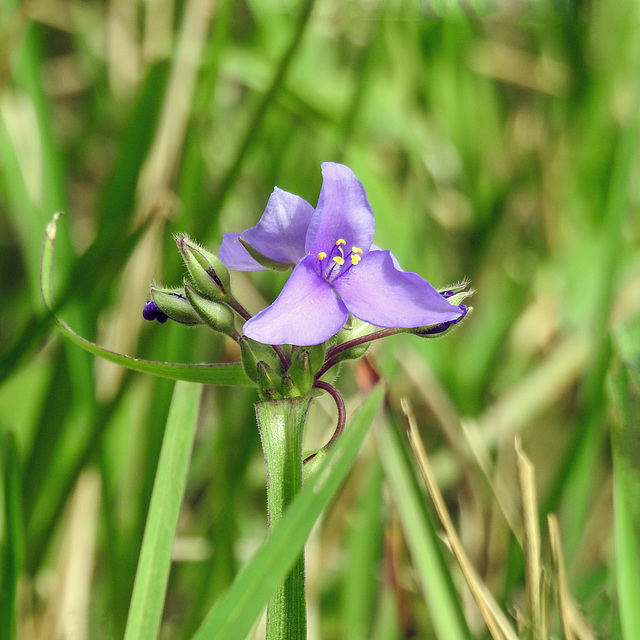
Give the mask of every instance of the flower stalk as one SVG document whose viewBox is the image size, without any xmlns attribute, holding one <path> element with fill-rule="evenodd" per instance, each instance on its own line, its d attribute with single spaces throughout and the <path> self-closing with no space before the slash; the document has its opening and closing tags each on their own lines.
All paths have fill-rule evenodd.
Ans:
<svg viewBox="0 0 640 640">
<path fill-rule="evenodd" d="M 280 521 L 286 509 L 302 487 L 302 445 L 305 421 L 311 400 L 308 396 L 259 402 L 255 404 L 256 413 L 265 460 L 267 483 L 267 501 L 269 530 L 273 529 Z M 304 640 L 306 636 L 306 610 L 304 553 L 300 553 L 285 580 L 270 599 L 267 610 L 267 640 Z"/>
</svg>

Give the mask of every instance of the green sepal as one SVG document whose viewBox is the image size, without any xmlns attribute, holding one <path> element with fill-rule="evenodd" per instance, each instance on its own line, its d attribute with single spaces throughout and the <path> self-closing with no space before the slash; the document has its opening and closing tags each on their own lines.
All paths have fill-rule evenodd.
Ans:
<svg viewBox="0 0 640 640">
<path fill-rule="evenodd" d="M 267 269 L 279 271 L 286 271 L 292 268 L 294 265 L 293 263 L 283 262 L 271 259 L 258 251 L 241 237 L 237 238 L 254 260 Z"/>
<path fill-rule="evenodd" d="M 184 290 L 188 301 L 199 317 L 205 325 L 217 332 L 230 336 L 235 335 L 235 328 L 234 324 L 235 318 L 233 312 L 230 307 L 223 303 L 211 300 L 199 294 L 188 281 L 184 285 Z"/>
<path fill-rule="evenodd" d="M 203 321 L 195 310 L 188 301 L 183 288 L 165 288 L 152 285 L 150 289 L 150 297 L 160 310 L 172 320 L 185 325 L 202 325 Z"/>
<path fill-rule="evenodd" d="M 200 294 L 217 301 L 228 301 L 232 299 L 231 292 L 229 271 L 222 261 L 214 254 L 208 251 L 193 241 L 186 235 L 181 234 L 174 237 L 195 288 Z"/>
</svg>

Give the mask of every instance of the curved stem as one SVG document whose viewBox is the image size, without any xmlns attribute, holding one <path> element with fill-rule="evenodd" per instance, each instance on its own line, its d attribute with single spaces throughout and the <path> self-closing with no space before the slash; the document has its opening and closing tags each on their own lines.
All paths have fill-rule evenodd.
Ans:
<svg viewBox="0 0 640 640">
<path fill-rule="evenodd" d="M 330 349 L 327 353 L 324 365 L 321 368 L 316 375 L 316 380 L 319 380 L 328 370 L 339 362 L 338 357 L 340 354 L 354 347 L 383 338 L 402 333 L 405 329 L 397 328 L 385 328 L 355 339 L 347 341 Z"/>
<path fill-rule="evenodd" d="M 278 356 L 285 370 L 286 371 L 289 367 L 290 363 L 288 359 L 279 345 L 271 345 L 274 350 Z"/>
<path fill-rule="evenodd" d="M 343 431 L 346 421 L 346 410 L 343 398 L 336 388 L 325 382 L 319 380 L 314 383 L 313 387 L 321 389 L 330 394 L 336 404 L 338 413 L 338 419 L 334 433 L 323 449 L 328 449 L 337 439 Z M 305 462 L 314 456 L 312 455 L 305 459 Z"/>
</svg>

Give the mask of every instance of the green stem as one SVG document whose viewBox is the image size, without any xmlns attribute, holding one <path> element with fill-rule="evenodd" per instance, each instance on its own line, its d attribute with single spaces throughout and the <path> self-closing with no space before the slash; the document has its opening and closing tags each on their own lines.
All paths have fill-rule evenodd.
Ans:
<svg viewBox="0 0 640 640">
<path fill-rule="evenodd" d="M 298 397 L 256 403 L 256 413 L 266 463 L 268 520 L 270 529 L 277 525 L 289 505 L 302 487 L 302 443 L 305 420 L 311 399 L 307 397 Z M 306 609 L 304 553 L 301 553 L 295 561 L 288 575 L 269 601 L 267 612 L 267 640 L 304 640 L 306 636 Z"/>
</svg>

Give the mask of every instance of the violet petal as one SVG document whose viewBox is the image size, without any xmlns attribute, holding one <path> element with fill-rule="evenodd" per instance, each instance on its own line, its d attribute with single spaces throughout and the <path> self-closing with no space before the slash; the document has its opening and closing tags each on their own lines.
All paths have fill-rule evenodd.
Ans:
<svg viewBox="0 0 640 640">
<path fill-rule="evenodd" d="M 410 328 L 443 323 L 455 320 L 464 314 L 460 308 L 452 305 L 436 291 L 434 287 L 416 273 L 400 271 L 395 267 L 390 251 L 383 250 L 369 252 L 359 264 L 352 268 L 342 277 L 336 279 L 333 284 L 335 288 L 352 314 L 360 319 L 376 326 Z"/>
<path fill-rule="evenodd" d="M 371 246 L 375 227 L 374 215 L 362 184 L 350 169 L 344 165 L 326 161 L 322 165 L 323 183 L 317 206 L 310 223 L 305 245 L 307 253 L 315 255 L 321 251 L 328 252 L 339 238 L 345 239 L 348 252 L 353 245 L 362 248 L 365 254 Z"/>
<path fill-rule="evenodd" d="M 234 233 L 225 233 L 218 257 L 230 268 L 237 270 L 262 270 L 266 269 L 252 258 L 238 240 L 239 236 L 262 254 L 275 261 L 287 263 L 294 265 L 305 255 L 305 240 L 310 221 L 314 211 L 313 207 L 301 197 L 282 190 L 276 187 L 270 197 L 264 212 L 257 225 L 240 234 Z"/>
<path fill-rule="evenodd" d="M 338 299 L 330 285 L 315 272 L 314 265 L 317 260 L 316 256 L 307 256 L 296 266 L 280 294 L 274 303 L 246 322 L 242 332 L 251 339 L 268 344 L 292 344 L 306 346 L 318 344 L 330 338 L 343 326 L 348 317 L 348 312 L 342 301 Z"/>
</svg>

